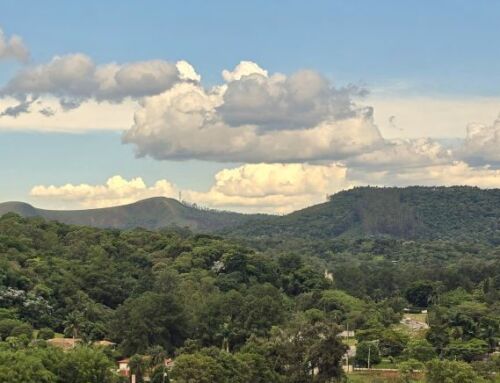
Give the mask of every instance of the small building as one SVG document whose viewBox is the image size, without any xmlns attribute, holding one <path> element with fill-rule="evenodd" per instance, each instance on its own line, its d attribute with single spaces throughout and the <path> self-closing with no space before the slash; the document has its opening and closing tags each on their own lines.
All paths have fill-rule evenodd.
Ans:
<svg viewBox="0 0 500 383">
<path fill-rule="evenodd" d="M 120 376 L 123 376 L 128 377 L 130 374 L 129 362 L 130 360 L 129 358 L 125 358 L 125 359 L 120 360 L 116 363 L 118 363 L 118 371 L 117 371 Z"/>
</svg>

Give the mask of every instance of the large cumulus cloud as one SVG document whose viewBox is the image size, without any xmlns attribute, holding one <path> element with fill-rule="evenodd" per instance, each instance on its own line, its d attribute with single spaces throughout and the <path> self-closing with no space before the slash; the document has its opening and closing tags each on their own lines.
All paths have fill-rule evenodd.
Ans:
<svg viewBox="0 0 500 383">
<path fill-rule="evenodd" d="M 229 82 L 223 97 L 224 103 L 217 109 L 223 119 L 232 126 L 253 125 L 258 126 L 260 130 L 309 128 L 325 121 L 333 121 L 356 116 L 355 106 L 352 100 L 352 95 L 364 92 L 352 86 L 337 89 L 330 84 L 328 80 L 315 71 L 309 70 L 302 70 L 287 77 L 280 74 L 269 76 L 258 73 L 249 74 L 236 78 Z"/>
<path fill-rule="evenodd" d="M 224 71 L 223 76 L 228 82 L 207 90 L 197 83 L 179 83 L 161 94 L 143 99 L 141 110 L 136 112 L 134 124 L 123 136 L 123 142 L 135 145 L 138 156 L 148 155 L 157 159 L 197 159 L 217 161 L 255 162 L 287 162 L 342 159 L 381 146 L 383 140 L 374 122 L 371 108 L 358 108 L 352 100 L 354 88 L 336 89 L 317 73 L 309 71 L 299 72 L 288 77 L 280 74 L 269 76 L 258 64 L 240 63 L 233 71 Z"/>
</svg>

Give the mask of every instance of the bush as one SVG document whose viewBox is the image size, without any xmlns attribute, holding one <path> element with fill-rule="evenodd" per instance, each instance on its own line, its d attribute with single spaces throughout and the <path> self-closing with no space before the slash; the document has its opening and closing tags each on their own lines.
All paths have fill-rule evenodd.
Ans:
<svg viewBox="0 0 500 383">
<path fill-rule="evenodd" d="M 368 360 L 371 366 L 381 362 L 381 358 L 378 346 L 375 342 L 367 341 L 358 344 L 356 351 L 355 361 L 358 366 L 368 367 Z"/>
<path fill-rule="evenodd" d="M 472 367 L 468 364 L 464 362 L 435 359 L 427 363 L 426 368 L 427 375 L 426 375 L 428 383 L 479 383 L 481 380 L 475 373 Z"/>
<path fill-rule="evenodd" d="M 19 337 L 23 335 L 24 335 L 29 339 L 31 339 L 33 334 L 33 329 L 31 325 L 26 323 L 22 323 L 11 330 L 10 336 L 15 337 Z"/>
<path fill-rule="evenodd" d="M 437 356 L 434 348 L 431 343 L 424 339 L 417 339 L 409 342 L 405 350 L 405 354 L 406 358 L 410 359 L 414 359 L 421 362 L 425 362 L 429 361 L 433 359 Z"/>
<path fill-rule="evenodd" d="M 462 359 L 468 362 L 475 360 L 477 360 L 482 356 L 487 353 L 488 349 L 488 345 L 485 341 L 478 339 L 472 339 L 468 341 L 453 341 L 446 347 L 445 352 L 446 356 L 450 358 L 457 358 Z"/>
<path fill-rule="evenodd" d="M 399 364 L 399 369 L 403 382 L 406 383 L 411 382 L 412 377 L 415 371 L 422 370 L 424 367 L 423 363 L 419 361 L 414 359 L 410 359 L 410 360 L 403 362 Z"/>
<path fill-rule="evenodd" d="M 37 337 L 37 339 L 46 340 L 48 340 L 54 338 L 55 334 L 55 333 L 52 329 L 48 328 L 43 328 L 39 330 Z"/>
<path fill-rule="evenodd" d="M 12 331 L 17 327 L 23 326 L 25 323 L 21 321 L 14 319 L 2 319 L 4 320 L 0 320 L 0 339 L 3 340 L 12 335 Z"/>
</svg>

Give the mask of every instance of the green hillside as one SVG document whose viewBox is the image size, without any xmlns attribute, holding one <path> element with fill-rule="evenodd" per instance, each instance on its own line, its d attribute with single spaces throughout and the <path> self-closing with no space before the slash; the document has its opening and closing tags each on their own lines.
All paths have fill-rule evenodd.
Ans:
<svg viewBox="0 0 500 383">
<path fill-rule="evenodd" d="M 426 187 L 384 188 L 362 187 L 338 193 L 330 197 L 330 201 L 279 217 L 273 217 L 264 221 L 247 223 L 233 230 L 231 234 L 271 238 L 276 237 L 320 238 L 324 239 L 336 237 L 386 236 L 405 239 L 429 239 L 482 240 L 500 242 L 500 189 L 485 190 L 471 187 Z"/>
<path fill-rule="evenodd" d="M 199 232 L 214 232 L 255 239 L 280 239 L 293 238 L 310 239 L 354 238 L 370 236 L 406 239 L 433 239 L 486 241 L 500 244 L 500 189 L 483 190 L 471 187 L 423 187 L 387 188 L 361 187 L 331 195 L 328 202 L 316 205 L 282 216 L 260 215 L 249 215 L 229 212 L 201 209 L 163 197 L 153 198 L 122 206 L 98 209 L 69 211 L 41 210 L 24 203 L 12 202 L 0 204 L 0 215 L 10 212 L 15 212 L 25 217 L 38 216 L 63 223 L 108 228 L 127 229 L 137 227 L 152 229 L 171 226 L 186 227 Z"/>
</svg>

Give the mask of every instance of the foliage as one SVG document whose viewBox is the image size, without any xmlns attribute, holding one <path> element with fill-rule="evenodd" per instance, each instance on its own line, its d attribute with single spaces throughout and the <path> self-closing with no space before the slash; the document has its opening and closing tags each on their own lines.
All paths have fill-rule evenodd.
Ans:
<svg viewBox="0 0 500 383">
<path fill-rule="evenodd" d="M 436 352 L 434 348 L 431 343 L 424 339 L 414 339 L 408 343 L 407 347 L 405 350 L 405 356 L 409 359 L 413 359 L 422 362 L 426 362 L 437 357 Z"/>
<path fill-rule="evenodd" d="M 365 342 L 360 342 L 357 346 L 356 352 L 355 359 L 356 364 L 363 367 L 371 367 L 381 361 L 380 350 L 379 352 L 378 342 L 372 341 L 363 341 Z"/>
<path fill-rule="evenodd" d="M 457 361 L 439 360 L 435 359 L 427 363 L 426 370 L 427 383 L 476 383 L 480 382 L 480 379 L 468 363 Z"/>
<path fill-rule="evenodd" d="M 47 349 L 42 347 L 13 350 L 0 350 L 0 382 L 5 383 L 111 383 L 118 382 L 111 371 L 112 362 L 105 354 L 98 350 L 85 347 L 79 347 L 67 352 L 63 352 L 56 349 Z"/>
<path fill-rule="evenodd" d="M 110 373 L 115 359 L 132 356 L 131 365 L 140 380 L 149 376 L 153 382 L 164 380 L 164 356 L 175 358 L 175 366 L 168 377 L 177 382 L 331 382 L 343 379 L 341 361 L 347 349 L 337 334 L 347 329 L 356 331 L 357 347 L 356 364 L 367 367 L 369 350 L 371 368 L 384 356 L 398 363 L 408 380 L 418 361 L 429 362 L 432 377 L 436 357 L 467 362 L 477 370 L 474 374 L 491 379 L 485 371 L 496 366 L 491 357 L 500 337 L 500 247 L 490 242 L 462 242 L 450 240 L 403 240 L 385 237 L 297 239 L 278 242 L 264 240 L 260 243 L 204 234 L 195 234 L 183 229 L 143 230 L 116 230 L 74 226 L 8 214 L 0 218 L 0 328 L 1 378 L 10 382 L 15 371 L 27 382 L 114 382 L 115 377 Z M 405 307 L 427 305 L 429 330 L 410 331 L 401 321 Z M 63 353 L 44 345 L 55 333 L 81 340 L 82 347 Z M 104 338 L 117 343 L 116 350 L 94 349 L 88 345 Z M 394 222 L 386 221 L 384 227 L 396 230 Z M 372 230 L 382 222 L 367 225 Z"/>
</svg>

